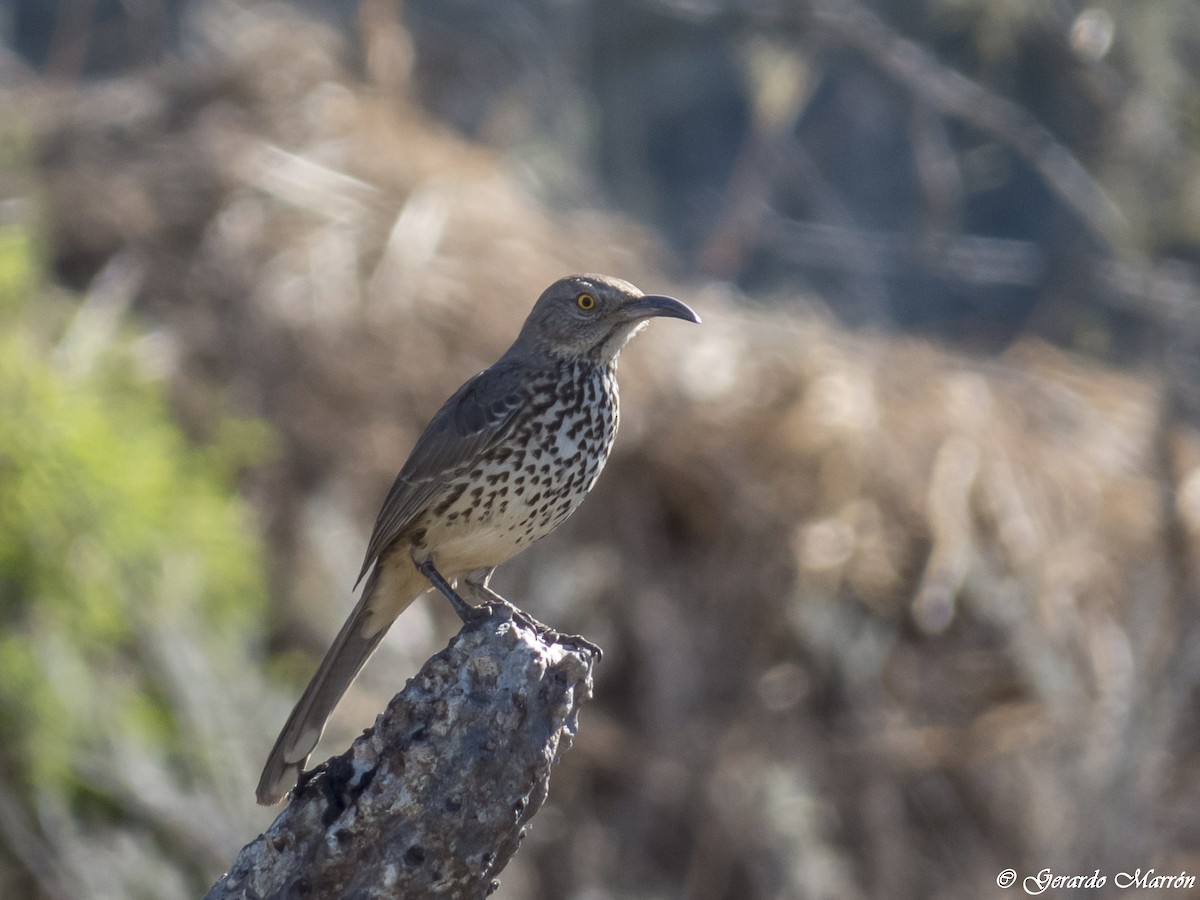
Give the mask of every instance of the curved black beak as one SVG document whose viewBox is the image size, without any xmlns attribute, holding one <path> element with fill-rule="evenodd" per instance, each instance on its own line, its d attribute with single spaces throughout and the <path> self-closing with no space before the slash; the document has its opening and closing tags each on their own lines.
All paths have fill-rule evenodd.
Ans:
<svg viewBox="0 0 1200 900">
<path fill-rule="evenodd" d="M 692 309 L 677 299 L 663 295 L 646 294 L 635 300 L 625 304 L 624 311 L 630 318 L 635 320 L 656 317 L 668 317 L 680 319 L 695 323 L 700 323 L 700 318 Z"/>
</svg>

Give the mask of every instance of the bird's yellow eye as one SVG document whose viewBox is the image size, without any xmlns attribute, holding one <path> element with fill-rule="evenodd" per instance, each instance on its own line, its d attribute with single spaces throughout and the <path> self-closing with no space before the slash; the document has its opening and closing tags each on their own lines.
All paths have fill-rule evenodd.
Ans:
<svg viewBox="0 0 1200 900">
<path fill-rule="evenodd" d="M 584 292 L 577 296 L 576 301 L 578 308 L 584 311 L 590 311 L 596 307 L 596 299 L 592 294 Z"/>
</svg>

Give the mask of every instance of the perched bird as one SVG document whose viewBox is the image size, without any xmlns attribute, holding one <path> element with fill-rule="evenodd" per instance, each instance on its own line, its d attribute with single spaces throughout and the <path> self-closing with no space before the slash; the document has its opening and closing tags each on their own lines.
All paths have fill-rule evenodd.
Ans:
<svg viewBox="0 0 1200 900">
<path fill-rule="evenodd" d="M 645 294 L 627 281 L 600 275 L 577 275 L 554 282 L 538 299 L 514 343 L 494 365 L 471 378 L 444 404 L 421 435 L 385 499 L 369 541 L 359 580 L 367 576 L 362 595 L 288 718 L 267 761 L 257 789 L 258 803 L 272 805 L 295 785 L 334 708 L 398 615 L 432 585 L 444 594 L 465 621 L 476 611 L 450 584 L 457 580 L 477 602 L 504 601 L 487 587 L 492 570 L 559 526 L 583 502 L 608 458 L 618 424 L 617 357 L 628 339 L 652 317 L 670 317 L 700 322 L 693 310 L 672 297 Z"/>
</svg>

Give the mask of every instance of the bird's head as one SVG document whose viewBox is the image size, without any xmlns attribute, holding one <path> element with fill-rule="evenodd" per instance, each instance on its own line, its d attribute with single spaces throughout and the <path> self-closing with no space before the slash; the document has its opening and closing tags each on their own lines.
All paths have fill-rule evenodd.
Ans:
<svg viewBox="0 0 1200 900">
<path fill-rule="evenodd" d="M 696 323 L 701 319 L 686 305 L 671 297 L 644 293 L 627 281 L 603 275 L 575 275 L 556 281 L 542 293 L 528 317 L 514 346 L 524 350 L 545 353 L 557 358 L 585 358 L 604 363 L 613 361 L 629 338 L 653 317 L 673 317 Z"/>
</svg>

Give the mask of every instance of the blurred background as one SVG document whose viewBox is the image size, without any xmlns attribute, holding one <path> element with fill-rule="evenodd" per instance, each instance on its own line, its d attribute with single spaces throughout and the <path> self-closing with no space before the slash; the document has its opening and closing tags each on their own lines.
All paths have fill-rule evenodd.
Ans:
<svg viewBox="0 0 1200 900">
<path fill-rule="evenodd" d="M 606 648 L 581 731 L 497 896 L 513 898 L 948 898 L 1001 896 L 998 873 L 1106 874 L 1108 897 L 1117 872 L 1200 873 L 1200 365 L 1200 20 L 1193 0 L 793 0 L 305 0 L 0 0 L 0 897 L 178 899 L 199 896 L 276 812 L 255 807 L 252 787 L 279 726 L 353 601 L 351 589 L 378 505 L 421 428 L 451 390 L 503 352 L 541 288 L 570 271 L 606 271 L 692 303 L 703 327 L 653 326 L 622 358 L 623 423 L 614 457 L 589 502 L 562 530 L 503 569 L 494 584 L 536 617 Z M 340 752 L 456 627 L 443 603 L 410 608 L 339 709 L 316 758 Z"/>
</svg>

